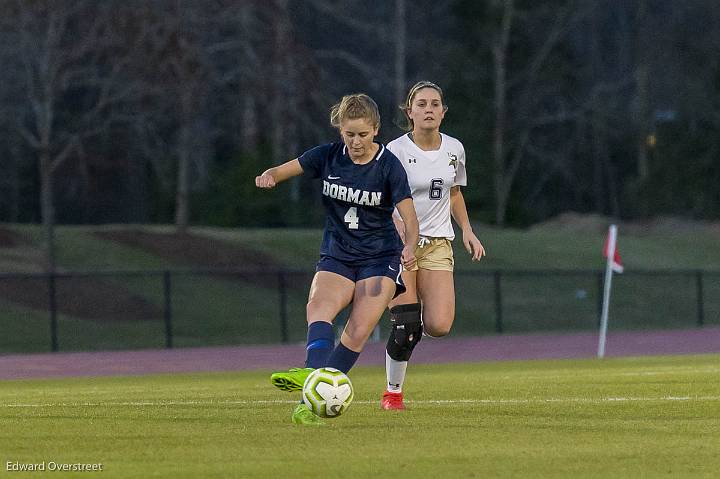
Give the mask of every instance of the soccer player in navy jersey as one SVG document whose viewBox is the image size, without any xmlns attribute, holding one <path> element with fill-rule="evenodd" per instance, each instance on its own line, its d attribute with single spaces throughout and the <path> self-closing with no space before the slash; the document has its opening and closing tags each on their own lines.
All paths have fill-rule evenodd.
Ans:
<svg viewBox="0 0 720 479">
<path fill-rule="evenodd" d="M 322 200 L 326 213 L 325 228 L 315 275 L 311 285 L 306 309 L 308 329 L 305 367 L 272 374 L 271 381 L 278 388 L 288 391 L 301 390 L 305 379 L 314 368 L 331 367 L 347 373 L 355 363 L 366 342 L 392 298 L 405 290 L 401 277 L 402 268 L 412 268 L 415 264 L 414 250 L 418 240 L 418 223 L 405 170 L 397 158 L 381 144 L 374 141 L 380 127 L 380 115 L 376 103 L 366 94 L 345 95 L 331 110 L 330 123 L 339 130 L 342 141 L 312 148 L 295 159 L 265 171 L 255 179 L 258 188 L 272 188 L 282 181 L 304 173 L 322 181 Z M 323 423 L 301 402 L 292 413 L 292 421 L 297 424 L 318 425 Z M 338 344 L 334 344 L 333 320 L 351 302 L 353 306 Z M 391 217 L 395 208 L 404 222 L 405 247 Z"/>
</svg>

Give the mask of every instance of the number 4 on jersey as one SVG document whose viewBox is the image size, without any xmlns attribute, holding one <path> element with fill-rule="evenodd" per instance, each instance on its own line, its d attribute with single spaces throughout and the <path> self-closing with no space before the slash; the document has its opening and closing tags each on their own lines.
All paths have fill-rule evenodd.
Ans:
<svg viewBox="0 0 720 479">
<path fill-rule="evenodd" d="M 359 229 L 359 218 L 357 214 L 357 207 L 350 207 L 346 213 L 344 217 L 344 222 L 348 223 L 348 229 Z"/>
</svg>

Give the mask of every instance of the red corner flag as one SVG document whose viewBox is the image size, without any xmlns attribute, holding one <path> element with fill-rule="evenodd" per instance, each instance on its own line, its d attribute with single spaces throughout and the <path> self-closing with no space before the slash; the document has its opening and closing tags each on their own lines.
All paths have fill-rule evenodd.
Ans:
<svg viewBox="0 0 720 479">
<path fill-rule="evenodd" d="M 617 246 L 616 237 L 617 228 L 613 228 L 614 224 L 610 229 L 606 238 L 603 251 L 603 255 L 606 259 L 611 253 L 613 258 L 611 266 L 612 270 L 617 273 L 622 273 L 624 269 Z M 612 251 L 612 253 L 608 252 Z"/>
</svg>

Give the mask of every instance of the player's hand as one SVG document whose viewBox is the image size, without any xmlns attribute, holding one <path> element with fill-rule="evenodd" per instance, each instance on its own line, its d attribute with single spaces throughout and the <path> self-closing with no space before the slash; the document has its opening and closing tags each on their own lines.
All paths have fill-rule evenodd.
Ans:
<svg viewBox="0 0 720 479">
<path fill-rule="evenodd" d="M 414 254 L 415 245 L 405 245 L 402 252 L 401 257 L 401 261 L 403 266 L 406 270 L 414 267 L 416 263 L 416 258 Z"/>
<path fill-rule="evenodd" d="M 255 182 L 256 186 L 259 188 L 267 189 L 275 187 L 276 185 L 275 179 L 271 175 L 264 173 L 261 175 L 256 177 Z"/>
<path fill-rule="evenodd" d="M 471 256 L 472 261 L 479 261 L 486 253 L 484 247 L 474 233 L 470 230 L 468 231 L 463 231 L 463 243 L 466 249 Z"/>
</svg>

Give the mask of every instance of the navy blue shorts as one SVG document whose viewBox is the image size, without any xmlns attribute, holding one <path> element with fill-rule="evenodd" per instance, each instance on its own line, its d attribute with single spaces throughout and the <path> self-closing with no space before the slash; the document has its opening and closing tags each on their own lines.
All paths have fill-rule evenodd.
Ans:
<svg viewBox="0 0 720 479">
<path fill-rule="evenodd" d="M 396 286 L 395 297 L 405 292 L 406 288 L 402 280 L 401 273 L 403 271 L 399 256 L 390 256 L 379 259 L 371 265 L 356 266 L 358 265 L 349 265 L 329 256 L 322 256 L 316 267 L 316 271 L 326 271 L 335 273 L 347 278 L 356 283 L 361 280 L 373 277 L 388 277 L 394 281 Z"/>
</svg>

